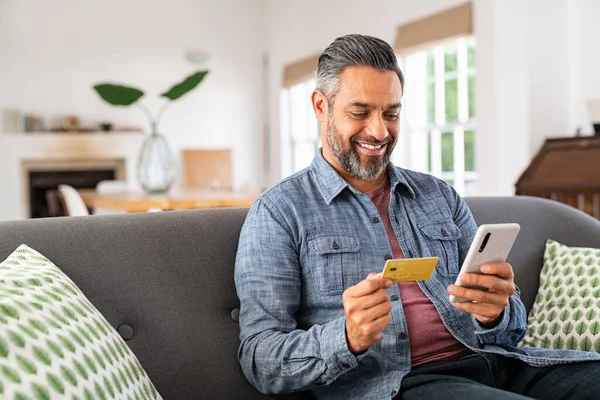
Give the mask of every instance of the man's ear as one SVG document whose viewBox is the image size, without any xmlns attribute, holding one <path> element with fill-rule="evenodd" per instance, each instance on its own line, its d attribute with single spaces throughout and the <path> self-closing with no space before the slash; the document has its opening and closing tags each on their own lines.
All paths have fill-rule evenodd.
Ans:
<svg viewBox="0 0 600 400">
<path fill-rule="evenodd" d="M 315 89 L 311 95 L 311 101 L 316 118 L 321 122 L 325 122 L 326 118 L 327 108 L 327 100 L 325 96 L 319 89 Z"/>
</svg>

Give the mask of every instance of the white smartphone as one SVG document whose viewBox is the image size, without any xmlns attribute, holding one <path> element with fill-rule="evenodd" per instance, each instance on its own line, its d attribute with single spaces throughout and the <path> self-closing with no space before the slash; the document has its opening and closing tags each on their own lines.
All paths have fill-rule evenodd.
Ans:
<svg viewBox="0 0 600 400">
<path fill-rule="evenodd" d="M 479 226 L 475 236 L 466 256 L 456 281 L 455 285 L 459 286 L 482 289 L 476 286 L 471 286 L 460 284 L 460 278 L 463 274 L 470 273 L 481 273 L 480 268 L 483 264 L 490 262 L 505 262 L 515 241 L 520 229 L 520 225 L 516 223 L 504 223 L 502 224 L 486 224 Z M 450 302 L 466 302 L 470 300 L 450 295 Z"/>
</svg>

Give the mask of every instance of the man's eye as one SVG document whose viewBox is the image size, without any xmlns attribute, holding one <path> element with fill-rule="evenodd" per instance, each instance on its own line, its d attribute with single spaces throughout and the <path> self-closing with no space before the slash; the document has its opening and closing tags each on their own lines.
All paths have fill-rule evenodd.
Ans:
<svg viewBox="0 0 600 400">
<path fill-rule="evenodd" d="M 397 120 L 399 118 L 399 114 L 387 114 L 386 117 L 387 119 L 392 120 Z"/>
<path fill-rule="evenodd" d="M 351 113 L 351 114 L 353 117 L 361 119 L 367 117 L 368 113 Z"/>
</svg>

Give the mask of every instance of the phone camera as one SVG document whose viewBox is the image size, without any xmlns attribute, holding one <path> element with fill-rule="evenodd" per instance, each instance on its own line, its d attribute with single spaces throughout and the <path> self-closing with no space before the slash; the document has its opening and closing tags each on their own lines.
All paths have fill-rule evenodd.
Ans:
<svg viewBox="0 0 600 400">
<path fill-rule="evenodd" d="M 491 235 L 492 234 L 488 232 L 485 236 L 483 241 L 479 249 L 480 254 L 485 248 Z"/>
</svg>

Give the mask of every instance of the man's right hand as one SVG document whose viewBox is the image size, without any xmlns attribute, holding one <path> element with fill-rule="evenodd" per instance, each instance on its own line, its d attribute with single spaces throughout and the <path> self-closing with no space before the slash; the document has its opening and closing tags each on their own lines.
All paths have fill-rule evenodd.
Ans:
<svg viewBox="0 0 600 400">
<path fill-rule="evenodd" d="M 385 290 L 392 286 L 392 280 L 380 278 L 378 274 L 371 273 L 366 279 L 351 287 L 345 290 L 343 294 L 343 303 L 346 322 L 346 335 L 348 347 L 351 352 L 355 354 L 365 351 L 381 339 L 383 330 L 391 321 L 390 313 L 392 306 Z"/>
</svg>

